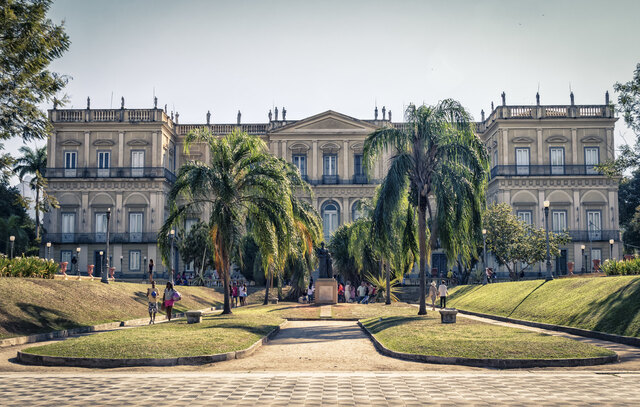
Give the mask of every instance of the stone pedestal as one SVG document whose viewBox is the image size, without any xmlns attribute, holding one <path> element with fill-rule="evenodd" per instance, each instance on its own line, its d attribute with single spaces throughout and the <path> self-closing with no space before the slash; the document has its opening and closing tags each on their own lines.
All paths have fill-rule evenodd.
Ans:
<svg viewBox="0 0 640 407">
<path fill-rule="evenodd" d="M 332 278 L 320 278 L 315 281 L 314 303 L 319 304 L 337 304 L 338 299 L 337 288 L 337 281 Z"/>
<path fill-rule="evenodd" d="M 186 312 L 187 322 L 188 324 L 199 323 L 201 322 L 202 315 L 202 311 L 188 311 Z"/>
<path fill-rule="evenodd" d="M 456 316 L 458 312 L 456 309 L 452 309 L 446 308 L 439 310 L 439 311 L 441 315 L 441 323 L 456 323 Z"/>
</svg>

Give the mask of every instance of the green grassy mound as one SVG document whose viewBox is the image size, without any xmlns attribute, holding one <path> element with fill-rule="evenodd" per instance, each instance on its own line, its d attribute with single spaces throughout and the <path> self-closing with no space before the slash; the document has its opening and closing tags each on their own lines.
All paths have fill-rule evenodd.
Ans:
<svg viewBox="0 0 640 407">
<path fill-rule="evenodd" d="M 129 358 L 165 358 L 210 355 L 245 349 L 267 334 L 285 320 L 276 312 L 269 312 L 274 307 L 249 306 L 235 310 L 232 315 L 205 315 L 201 324 L 187 324 L 185 320 L 180 320 L 154 325 L 102 333 L 65 340 L 47 345 L 29 348 L 22 352 L 51 356 L 106 358 L 124 359 Z"/>
<path fill-rule="evenodd" d="M 400 317 L 372 318 L 361 321 L 385 347 L 398 352 L 432 356 L 501 359 L 551 359 L 599 357 L 613 355 L 613 351 L 566 338 L 542 334 L 530 331 L 484 323 L 460 317 L 455 324 L 440 324 L 439 315 L 432 313 L 427 317 Z"/>
<path fill-rule="evenodd" d="M 148 317 L 146 293 L 149 284 L 117 283 L 103 284 L 98 281 L 72 281 L 18 278 L 0 278 L 0 338 L 28 335 L 108 322 Z M 175 308 L 176 312 L 192 309 L 199 309 L 219 305 L 223 296 L 211 289 L 200 287 L 183 287 L 178 288 L 184 299 L 177 303 Z"/>
<path fill-rule="evenodd" d="M 448 306 L 466 310 L 526 320 L 574 327 L 627 336 L 640 336 L 640 276 L 621 276 L 601 278 L 572 278 L 558 279 L 546 282 L 539 280 L 535 281 L 513 282 L 474 286 L 460 286 L 453 290 L 447 302 Z"/>
</svg>

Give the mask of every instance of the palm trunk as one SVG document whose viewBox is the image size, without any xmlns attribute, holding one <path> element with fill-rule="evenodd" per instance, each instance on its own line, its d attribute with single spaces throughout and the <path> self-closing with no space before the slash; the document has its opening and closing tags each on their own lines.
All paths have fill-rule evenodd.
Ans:
<svg viewBox="0 0 640 407">
<path fill-rule="evenodd" d="M 426 306 L 426 285 L 425 274 L 427 265 L 426 262 L 426 222 L 425 205 L 419 202 L 418 207 L 418 234 L 420 258 L 420 290 L 419 311 L 418 315 L 427 315 Z M 421 196 L 417 199 L 420 200 Z"/>
<path fill-rule="evenodd" d="M 222 314 L 232 314 L 231 308 L 231 304 L 229 292 L 230 282 L 230 274 L 229 272 L 230 266 L 228 261 L 224 261 L 224 266 L 227 270 L 224 270 L 224 285 L 223 283 L 224 291 L 224 305 Z"/>
<path fill-rule="evenodd" d="M 39 204 L 39 200 L 40 190 L 38 186 L 36 189 L 35 210 L 35 223 L 36 240 L 40 241 L 39 240 L 40 236 L 40 225 Z"/>
<path fill-rule="evenodd" d="M 381 269 L 384 266 L 382 265 L 386 266 L 386 295 L 386 299 L 385 304 L 390 306 L 391 302 L 390 291 L 390 269 L 389 265 L 384 263 L 384 259 L 382 259 L 380 265 Z"/>
<path fill-rule="evenodd" d="M 271 284 L 271 280 L 272 276 L 271 268 L 269 265 L 268 277 L 266 283 L 265 296 L 264 300 L 263 305 L 268 305 L 269 301 L 269 289 Z"/>
<path fill-rule="evenodd" d="M 283 273 L 284 272 L 280 271 L 278 273 L 278 286 L 277 284 L 278 292 L 278 301 L 282 301 L 282 277 Z"/>
</svg>

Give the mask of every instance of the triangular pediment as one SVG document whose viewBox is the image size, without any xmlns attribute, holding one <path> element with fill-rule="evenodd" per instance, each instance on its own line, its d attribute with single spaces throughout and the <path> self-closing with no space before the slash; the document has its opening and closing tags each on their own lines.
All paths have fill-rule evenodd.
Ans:
<svg viewBox="0 0 640 407">
<path fill-rule="evenodd" d="M 115 145 L 115 142 L 113 140 L 109 139 L 97 139 L 99 140 L 95 140 L 93 143 L 94 146 L 111 146 Z"/>
<path fill-rule="evenodd" d="M 145 140 L 141 139 L 135 139 L 127 142 L 127 145 L 130 146 L 145 146 L 149 145 L 149 142 Z"/>
<path fill-rule="evenodd" d="M 370 123 L 330 110 L 302 120 L 297 121 L 273 131 L 271 133 L 325 133 L 347 133 L 354 132 L 367 134 L 378 128 Z"/>
<path fill-rule="evenodd" d="M 65 140 L 58 143 L 60 146 L 78 146 L 82 145 L 82 143 L 78 141 L 70 139 L 66 140 Z"/>
</svg>

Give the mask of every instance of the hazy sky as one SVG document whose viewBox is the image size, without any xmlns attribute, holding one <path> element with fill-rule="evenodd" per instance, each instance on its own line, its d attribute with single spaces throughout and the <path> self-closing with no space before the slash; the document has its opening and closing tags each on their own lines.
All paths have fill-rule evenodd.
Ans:
<svg viewBox="0 0 640 407">
<path fill-rule="evenodd" d="M 207 110 L 212 110 L 212 122 L 235 122 L 238 109 L 242 111 L 242 122 L 265 122 L 271 106 L 286 107 L 288 119 L 299 119 L 330 109 L 359 118 L 373 118 L 374 104 L 392 110 L 394 120 L 400 120 L 403 107 L 410 102 L 430 104 L 447 97 L 459 99 L 479 120 L 481 108 L 489 113 L 491 100 L 498 104 L 501 92 L 505 90 L 508 104 L 533 104 L 539 86 L 542 104 L 569 104 L 569 87 L 575 92 L 576 104 L 603 104 L 605 90 L 612 92 L 613 82 L 630 80 L 636 63 L 640 62 L 640 1 L 510 1 L 198 1 L 119 1 L 57 0 L 49 15 L 56 22 L 64 20 L 72 44 L 68 52 L 53 64 L 53 70 L 72 76 L 66 91 L 72 101 L 69 107 L 84 108 L 89 95 L 94 108 L 119 107 L 121 95 L 129 108 L 152 107 L 154 90 L 160 104 L 180 112 L 180 123 L 203 123 Z M 633 141 L 634 135 L 619 121 L 616 131 L 617 142 Z M 9 151 L 16 151 L 20 141 L 6 143 Z"/>
</svg>

